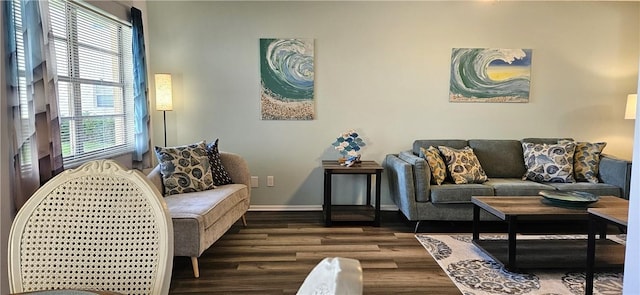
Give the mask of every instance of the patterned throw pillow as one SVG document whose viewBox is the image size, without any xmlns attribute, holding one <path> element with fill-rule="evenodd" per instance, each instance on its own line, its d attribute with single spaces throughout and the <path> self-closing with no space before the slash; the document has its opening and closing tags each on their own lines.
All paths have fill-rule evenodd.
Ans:
<svg viewBox="0 0 640 295">
<path fill-rule="evenodd" d="M 434 184 L 441 185 L 445 181 L 446 177 L 446 167 L 438 149 L 432 146 L 430 146 L 426 149 L 422 147 L 420 148 L 421 154 L 428 164 L 431 171 L 431 183 Z"/>
<path fill-rule="evenodd" d="M 522 179 L 526 179 L 538 182 L 559 182 L 564 183 L 575 182 L 573 175 L 573 170 L 574 154 L 576 145 L 573 142 L 564 144 L 537 144 L 524 142 L 523 145 L 524 160 L 527 171 Z"/>
<path fill-rule="evenodd" d="M 600 157 L 602 150 L 606 147 L 606 142 L 593 143 L 585 142 L 576 142 L 576 147 L 574 155 L 574 172 L 575 180 L 579 182 L 587 181 L 591 183 L 598 183 L 599 181 L 598 177 Z M 561 140 L 560 139 L 559 144 L 565 144 L 573 141 Z"/>
<path fill-rule="evenodd" d="M 488 178 L 485 173 L 472 149 L 468 146 L 462 149 L 456 149 L 444 146 L 437 147 L 444 156 L 451 177 L 456 184 L 477 183 L 483 183 L 488 180 Z"/>
<path fill-rule="evenodd" d="M 215 188 L 213 181 L 210 165 L 205 142 L 201 142 L 185 146 L 169 147 L 155 147 L 156 155 L 160 164 L 160 170 L 166 195 L 202 191 Z"/>
<path fill-rule="evenodd" d="M 231 184 L 233 183 L 230 176 L 222 164 L 219 152 L 218 143 L 218 139 L 216 139 L 214 143 L 207 144 L 207 152 L 212 173 L 214 185 L 218 186 L 221 185 Z"/>
</svg>

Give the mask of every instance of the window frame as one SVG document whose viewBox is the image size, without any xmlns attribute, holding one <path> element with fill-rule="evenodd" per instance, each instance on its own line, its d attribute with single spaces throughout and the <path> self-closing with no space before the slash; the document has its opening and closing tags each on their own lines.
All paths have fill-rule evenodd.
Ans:
<svg viewBox="0 0 640 295">
<path fill-rule="evenodd" d="M 133 63 L 132 48 L 132 29 L 131 25 L 103 14 L 79 2 L 67 0 L 54 0 L 64 5 L 64 13 L 68 29 L 65 36 L 51 34 L 49 40 L 55 42 L 62 42 L 67 49 L 66 53 L 56 52 L 57 59 L 61 54 L 68 59 L 67 65 L 68 71 L 66 75 L 58 69 L 58 90 L 60 94 L 61 82 L 70 84 L 68 115 L 63 114 L 60 102 L 58 103 L 61 134 L 64 145 L 68 144 L 70 154 L 63 155 L 64 166 L 76 166 L 88 160 L 108 158 L 131 153 L 134 149 L 135 131 L 133 120 L 134 112 L 133 108 L 134 104 L 132 69 Z M 72 33 L 68 31 L 78 29 L 78 10 L 102 21 L 106 21 L 117 27 L 117 58 L 118 82 L 82 78 L 80 50 L 87 49 L 112 55 L 111 51 L 79 41 L 79 32 Z M 121 121 L 119 127 L 123 129 L 123 134 L 114 132 L 113 140 L 114 144 L 85 152 L 84 144 L 90 142 L 90 138 L 82 134 L 88 130 L 83 127 L 83 121 L 95 120 L 107 122 L 110 117 L 114 122 Z M 95 89 L 104 86 L 117 88 L 122 98 L 120 103 L 112 100 L 114 110 L 117 103 L 122 112 L 111 114 L 85 114 L 85 110 L 90 106 L 83 102 L 82 86 L 89 86 L 94 89 L 91 108 L 100 109 L 106 108 L 97 105 L 98 94 Z M 68 124 L 69 134 L 62 134 L 63 124 Z M 125 64 L 126 52 L 130 59 L 128 68 Z M 130 30 L 128 38 L 123 37 L 125 29 Z M 130 69 L 131 73 L 125 74 L 126 69 Z M 102 139 L 102 145 L 107 140 Z M 68 140 L 63 138 L 69 136 Z M 122 138 L 117 138 L 118 134 Z M 125 39 L 131 42 L 125 42 Z"/>
</svg>

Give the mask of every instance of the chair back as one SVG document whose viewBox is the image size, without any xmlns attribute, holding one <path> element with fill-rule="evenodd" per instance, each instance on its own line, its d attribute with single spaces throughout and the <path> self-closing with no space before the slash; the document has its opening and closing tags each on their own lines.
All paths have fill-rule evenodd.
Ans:
<svg viewBox="0 0 640 295">
<path fill-rule="evenodd" d="M 363 280 L 362 269 L 359 260 L 341 257 L 327 257 L 318 263 L 307 276 L 301 286 L 298 290 L 297 295 L 359 295 L 363 294 Z"/>
<path fill-rule="evenodd" d="M 173 232 L 172 221 L 160 192 L 138 171 L 128 170 L 111 160 L 99 160 L 86 163 L 75 169 L 64 171 L 49 181 L 33 194 L 17 214 L 12 225 L 9 240 L 9 280 L 11 293 L 56 289 L 99 290 L 128 294 L 168 294 L 173 263 Z"/>
</svg>

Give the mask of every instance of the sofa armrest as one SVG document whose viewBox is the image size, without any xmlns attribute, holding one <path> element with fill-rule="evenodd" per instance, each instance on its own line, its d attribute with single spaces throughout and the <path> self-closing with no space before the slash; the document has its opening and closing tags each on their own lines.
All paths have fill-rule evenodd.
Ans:
<svg viewBox="0 0 640 295">
<path fill-rule="evenodd" d="M 600 180 L 605 183 L 617 186 L 617 187 L 621 188 L 621 196 L 626 199 L 629 199 L 630 184 L 631 178 L 631 162 L 608 155 L 602 155 L 600 160 L 599 169 Z"/>
<path fill-rule="evenodd" d="M 388 177 L 389 189 L 392 198 L 394 202 L 399 209 L 410 220 L 418 220 L 418 214 L 415 199 L 415 192 L 413 178 L 413 170 L 412 165 L 399 158 L 397 154 L 390 154 L 385 157 L 383 164 L 385 169 L 385 173 Z"/>
<path fill-rule="evenodd" d="M 162 179 L 162 175 L 160 172 L 160 166 L 156 165 L 154 169 L 147 175 L 147 179 L 151 181 L 154 185 L 162 194 L 164 196 L 165 193 Z"/>
<path fill-rule="evenodd" d="M 413 176 L 413 180 L 415 191 L 415 200 L 419 202 L 426 202 L 430 200 L 430 191 L 431 173 L 430 168 L 428 164 L 424 158 L 417 156 L 410 151 L 406 151 L 398 153 L 398 158 L 408 163 L 412 166 Z"/>
<path fill-rule="evenodd" d="M 247 163 L 243 157 L 238 154 L 227 152 L 220 151 L 220 156 L 222 164 L 227 172 L 228 172 L 233 182 L 237 184 L 246 184 L 250 196 L 251 186 L 251 176 L 249 168 Z"/>
</svg>

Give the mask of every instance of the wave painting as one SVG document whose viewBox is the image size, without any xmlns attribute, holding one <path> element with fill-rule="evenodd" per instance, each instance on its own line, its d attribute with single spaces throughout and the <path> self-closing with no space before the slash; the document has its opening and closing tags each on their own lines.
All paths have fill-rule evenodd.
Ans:
<svg viewBox="0 0 640 295">
<path fill-rule="evenodd" d="M 453 48 L 451 61 L 450 102 L 528 102 L 530 90 L 531 49 L 496 49 L 474 48 Z"/>
<path fill-rule="evenodd" d="M 315 117 L 314 96 L 314 39 L 260 39 L 261 99 L 261 114 L 263 120 L 311 120 Z"/>
</svg>

